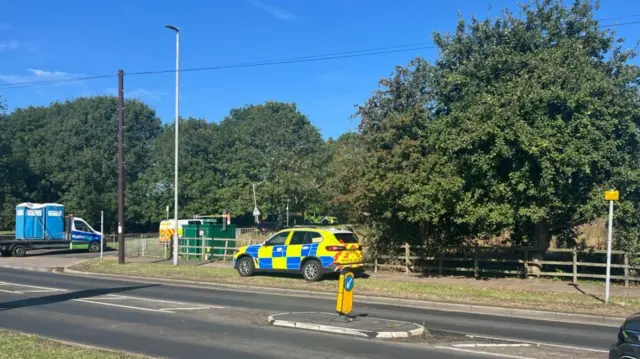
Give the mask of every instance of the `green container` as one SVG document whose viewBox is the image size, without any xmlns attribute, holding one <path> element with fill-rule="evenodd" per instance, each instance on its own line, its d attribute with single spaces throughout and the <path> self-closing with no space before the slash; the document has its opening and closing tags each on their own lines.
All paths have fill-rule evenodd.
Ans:
<svg viewBox="0 0 640 359">
<path fill-rule="evenodd" d="M 180 255 L 184 258 L 202 258 L 202 254 L 203 236 L 204 238 L 205 254 L 207 258 L 216 259 L 221 259 L 225 251 L 224 248 L 226 243 L 227 248 L 235 248 L 236 244 L 236 225 L 228 225 L 224 229 L 222 224 L 213 222 L 206 222 L 202 223 L 183 225 L 183 237 L 180 241 Z M 231 252 L 227 250 L 227 260 Z"/>
</svg>

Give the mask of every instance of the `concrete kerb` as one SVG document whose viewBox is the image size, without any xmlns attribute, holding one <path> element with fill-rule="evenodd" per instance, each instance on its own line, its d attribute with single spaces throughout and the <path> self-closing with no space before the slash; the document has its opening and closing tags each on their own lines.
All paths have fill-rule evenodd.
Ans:
<svg viewBox="0 0 640 359">
<path fill-rule="evenodd" d="M 302 329 L 307 330 L 346 335 L 378 339 L 383 339 L 406 338 L 421 335 L 425 333 L 425 328 L 421 325 L 414 323 L 405 322 L 416 326 L 416 328 L 408 331 L 376 331 L 360 329 L 332 326 L 305 322 L 276 319 L 279 316 L 285 316 L 291 314 L 305 314 L 302 312 L 291 312 L 287 313 L 281 313 L 268 316 L 268 323 L 273 326 Z M 331 313 L 325 313 L 317 312 L 320 314 L 335 315 Z M 397 322 L 399 321 L 385 320 L 392 322 Z"/>
<path fill-rule="evenodd" d="M 584 324 L 618 328 L 624 322 L 625 318 L 583 314 L 554 312 L 537 310 L 484 306 L 480 305 L 436 302 L 373 296 L 354 295 L 354 299 L 363 304 L 375 304 L 415 308 L 448 312 L 455 312 L 482 315 L 487 315 L 544 321 Z M 58 272 L 89 277 L 96 276 L 118 280 L 134 280 L 148 283 L 165 284 L 180 286 L 200 288 L 224 289 L 239 292 L 268 294 L 308 298 L 311 294 L 315 298 L 335 299 L 335 294 L 325 292 L 241 285 L 158 278 L 87 272 L 72 270 L 69 266 Z"/>
</svg>

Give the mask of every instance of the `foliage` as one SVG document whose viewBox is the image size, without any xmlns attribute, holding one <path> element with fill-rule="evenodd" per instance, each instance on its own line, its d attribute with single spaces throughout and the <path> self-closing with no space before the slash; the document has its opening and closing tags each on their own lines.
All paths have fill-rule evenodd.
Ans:
<svg viewBox="0 0 640 359">
<path fill-rule="evenodd" d="M 364 211 L 370 211 L 376 216 L 371 220 L 386 223 L 382 227 L 394 232 L 420 224 L 426 227 L 431 238 L 441 238 L 444 232 L 449 244 L 466 237 L 486 237 L 512 230 L 515 242 L 548 245 L 549 234 L 573 236 L 572 229 L 605 213 L 603 190 L 610 187 L 623 188 L 619 225 L 627 238 L 637 238 L 638 216 L 633 210 L 638 190 L 638 116 L 637 67 L 628 63 L 636 52 L 622 50 L 609 30 L 601 30 L 592 15 L 598 5 L 589 1 L 577 1 L 570 7 L 564 7 L 561 1 L 547 0 L 523 5 L 521 18 L 505 10 L 498 20 L 459 19 L 455 34 L 433 35 L 441 56 L 433 65 L 417 58 L 406 68 L 399 67 L 392 78 L 381 81 L 382 87 L 358 112 L 361 118 L 360 132 L 370 157 L 360 187 L 365 196 L 356 196 L 354 202 Z"/>
<path fill-rule="evenodd" d="M 19 201 L 46 202 L 60 202 L 65 204 L 67 212 L 83 217 L 92 223 L 99 223 L 100 211 L 104 209 L 106 223 L 114 225 L 117 200 L 117 157 L 117 124 L 116 115 L 117 103 L 114 97 L 99 96 L 91 98 L 82 98 L 62 103 L 55 103 L 48 107 L 32 107 L 17 110 L 2 119 L 3 131 L 11 144 L 13 160 L 22 165 L 25 170 L 19 177 L 26 187 L 20 196 L 4 202 L 5 212 Z M 125 104 L 125 123 L 127 130 L 125 137 L 125 182 L 134 184 L 139 177 L 151 164 L 150 152 L 153 140 L 160 132 L 160 122 L 152 109 L 138 101 L 128 100 Z"/>
<path fill-rule="evenodd" d="M 638 67 L 630 63 L 636 51 L 623 49 L 611 30 L 602 29 L 594 16 L 599 4 L 590 0 L 577 0 L 567 6 L 560 0 L 540 0 L 522 5 L 519 15 L 506 10 L 497 19 L 459 18 L 455 32 L 432 35 L 440 56 L 432 63 L 416 57 L 406 67 L 398 66 L 354 115 L 360 118 L 359 130 L 325 142 L 306 116 L 292 103 L 270 102 L 233 109 L 219 124 L 193 118 L 180 120 L 179 206 L 181 218 L 230 210 L 235 218 L 253 210 L 252 184 L 256 185 L 257 204 L 262 213 L 282 213 L 289 199 L 291 212 L 331 212 L 371 229 L 380 244 L 391 245 L 407 241 L 433 244 L 460 245 L 467 241 L 509 233 L 513 244 L 548 246 L 551 236 L 556 236 L 558 243 L 573 244 L 578 226 L 603 216 L 607 210 L 602 191 L 616 187 L 622 191 L 616 214 L 617 247 L 640 251 L 640 217 L 636 209 L 640 201 L 640 166 Z M 97 97 L 17 110 L 0 118 L 0 214 L 0 227 L 10 226 L 8 216 L 17 201 L 62 201 L 75 213 L 88 216 L 92 222 L 103 208 L 108 222 L 113 226 L 115 215 L 116 143 L 115 98 Z M 129 228 L 150 228 L 166 217 L 165 206 L 173 207 L 174 126 L 161 126 L 152 109 L 134 100 L 126 104 L 127 219 Z"/>
<path fill-rule="evenodd" d="M 220 214 L 224 206 L 219 197 L 220 180 L 218 167 L 223 155 L 219 149 L 217 134 L 217 125 L 201 119 L 187 118 L 180 121 L 179 128 L 179 204 L 180 218 L 190 217 L 197 214 Z M 131 196 L 135 201 L 131 201 L 127 212 L 131 219 L 143 224 L 158 223 L 166 217 L 166 206 L 171 207 L 170 218 L 173 218 L 174 198 L 175 152 L 175 129 L 174 124 L 163 126 L 163 131 L 155 140 L 151 157 L 154 161 L 151 166 L 131 188 Z"/>
<path fill-rule="evenodd" d="M 253 210 L 252 185 L 256 183 L 256 195 L 262 214 L 267 212 L 282 213 L 289 198 L 291 211 L 317 210 L 325 204 L 318 202 L 322 184 L 327 175 L 326 166 L 328 159 L 327 149 L 318 129 L 314 127 L 306 116 L 299 112 L 295 104 L 267 102 L 262 105 L 254 105 L 234 110 L 219 124 L 220 152 L 222 158 L 220 165 L 221 177 L 220 194 L 224 204 L 234 213 L 242 213 Z"/>
</svg>

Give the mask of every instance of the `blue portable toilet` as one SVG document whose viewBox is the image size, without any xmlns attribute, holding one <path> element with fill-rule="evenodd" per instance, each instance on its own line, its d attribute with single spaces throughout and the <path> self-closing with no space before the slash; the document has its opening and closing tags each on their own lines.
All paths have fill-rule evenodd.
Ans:
<svg viewBox="0 0 640 359">
<path fill-rule="evenodd" d="M 57 239 L 64 239 L 64 209 L 63 205 L 50 203 L 46 204 L 23 203 L 16 206 L 16 226 L 15 235 L 17 240 L 34 240 Z"/>
<path fill-rule="evenodd" d="M 19 240 L 25 239 L 25 217 L 28 203 L 24 203 L 16 206 L 16 211 L 15 234 L 15 238 Z"/>
<path fill-rule="evenodd" d="M 46 239 L 57 240 L 61 240 L 65 238 L 64 231 L 64 206 L 60 204 L 51 203 L 44 205 L 46 209 L 45 218 L 46 227 L 45 236 Z"/>
</svg>

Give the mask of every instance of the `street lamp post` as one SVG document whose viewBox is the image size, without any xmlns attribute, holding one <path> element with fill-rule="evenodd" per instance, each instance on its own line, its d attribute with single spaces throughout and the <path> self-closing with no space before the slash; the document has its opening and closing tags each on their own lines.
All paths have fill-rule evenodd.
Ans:
<svg viewBox="0 0 640 359">
<path fill-rule="evenodd" d="M 289 227 L 289 204 L 290 200 L 291 199 L 287 198 L 286 215 L 286 225 L 288 229 Z"/>
<path fill-rule="evenodd" d="M 173 25 L 164 25 L 167 28 L 176 32 L 176 66 L 175 77 L 176 75 L 175 84 L 175 172 L 174 195 L 174 212 L 175 228 L 173 239 L 173 265 L 178 266 L 178 247 L 179 243 L 178 232 L 179 227 L 178 224 L 178 172 L 179 146 L 178 148 L 179 140 L 179 68 L 179 54 L 180 32 L 179 28 Z"/>
<path fill-rule="evenodd" d="M 259 223 L 258 221 L 260 214 L 260 213 L 257 206 L 256 192 L 255 191 L 256 184 L 252 184 L 253 194 L 254 203 L 254 207 L 253 214 L 256 225 L 257 224 Z"/>
</svg>

